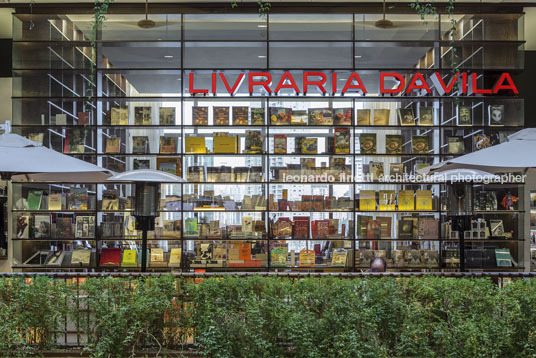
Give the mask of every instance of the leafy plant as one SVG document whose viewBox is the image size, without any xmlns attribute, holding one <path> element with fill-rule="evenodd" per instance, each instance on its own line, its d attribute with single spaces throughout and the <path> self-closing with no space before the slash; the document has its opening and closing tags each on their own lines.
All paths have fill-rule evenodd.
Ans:
<svg viewBox="0 0 536 358">
<path fill-rule="evenodd" d="M 271 4 L 269 1 L 263 0 L 257 0 L 259 15 L 261 18 L 265 18 L 269 13 L 271 9 Z M 238 7 L 238 0 L 233 0 L 231 3 L 231 7 L 234 8 Z"/>
</svg>

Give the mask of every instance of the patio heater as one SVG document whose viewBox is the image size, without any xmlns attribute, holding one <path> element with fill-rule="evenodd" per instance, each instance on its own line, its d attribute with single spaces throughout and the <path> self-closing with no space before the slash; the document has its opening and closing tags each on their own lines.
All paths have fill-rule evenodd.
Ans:
<svg viewBox="0 0 536 358">
<path fill-rule="evenodd" d="M 147 272 L 147 232 L 155 229 L 155 218 L 159 216 L 158 206 L 160 195 L 160 185 L 163 183 L 179 183 L 184 182 L 184 179 L 169 173 L 156 170 L 143 169 L 124 172 L 116 175 L 108 179 L 108 181 L 119 182 L 129 182 L 135 184 L 135 199 L 133 216 L 136 220 L 135 228 L 142 231 L 141 266 L 141 272 Z"/>
</svg>

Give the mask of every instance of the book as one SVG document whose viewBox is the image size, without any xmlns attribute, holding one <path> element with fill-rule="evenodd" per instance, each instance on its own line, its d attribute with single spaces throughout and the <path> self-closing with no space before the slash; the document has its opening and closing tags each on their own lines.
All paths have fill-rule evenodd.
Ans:
<svg viewBox="0 0 536 358">
<path fill-rule="evenodd" d="M 415 200 L 415 204 L 416 210 L 425 211 L 432 211 L 433 209 L 433 195 L 431 190 L 416 190 Z"/>
<path fill-rule="evenodd" d="M 360 190 L 359 195 L 359 210 L 362 211 L 375 211 L 376 209 L 376 191 L 374 190 Z"/>
<path fill-rule="evenodd" d="M 400 190 L 398 193 L 398 210 L 401 211 L 410 211 L 414 210 L 415 206 L 414 191 L 412 190 Z"/>
<path fill-rule="evenodd" d="M 400 135 L 388 135 L 390 134 L 386 135 L 386 146 L 385 150 L 386 154 L 402 154 L 403 145 L 402 136 Z"/>
<path fill-rule="evenodd" d="M 157 158 L 156 169 L 159 170 L 181 177 L 182 175 L 182 159 L 179 157 L 168 157 L 164 158 Z"/>
<path fill-rule="evenodd" d="M 56 114 L 55 117 L 55 125 L 62 126 L 63 126 L 67 125 L 67 115 L 64 113 L 60 113 L 62 114 Z"/>
<path fill-rule="evenodd" d="M 309 125 L 333 125 L 334 123 L 332 110 L 329 108 L 313 108 L 308 110 L 309 121 Z"/>
<path fill-rule="evenodd" d="M 64 218 L 56 218 L 56 223 L 55 234 L 56 238 L 61 239 L 72 239 L 74 235 L 73 236 L 72 225 L 72 219 L 67 217 L 62 217 Z"/>
<path fill-rule="evenodd" d="M 504 229 L 503 220 L 497 219 L 491 219 L 490 222 L 490 229 L 491 237 L 496 237 L 501 238 L 505 237 L 505 233 Z"/>
<path fill-rule="evenodd" d="M 363 154 L 376 154 L 376 133 L 362 133 L 364 134 L 360 134 L 359 138 L 360 144 L 360 153 Z"/>
<path fill-rule="evenodd" d="M 274 135 L 274 153 L 282 154 L 286 154 L 287 152 L 287 136 L 283 134 L 276 134 L 278 135 Z"/>
<path fill-rule="evenodd" d="M 472 126 L 472 106 L 460 105 L 458 106 L 457 107 L 457 125 L 460 126 Z"/>
<path fill-rule="evenodd" d="M 335 154 L 346 154 L 350 153 L 350 129 L 348 128 L 335 128 L 334 132 L 334 136 Z"/>
<path fill-rule="evenodd" d="M 225 126 L 229 125 L 229 107 L 213 107 L 213 121 L 214 125 L 219 126 Z"/>
<path fill-rule="evenodd" d="M 489 105 L 488 107 L 488 111 L 489 125 L 492 126 L 503 126 L 504 124 L 504 105 Z"/>
<path fill-rule="evenodd" d="M 415 122 L 415 118 L 414 113 L 412 108 L 401 108 L 397 109 L 397 111 L 398 116 L 400 125 L 405 126 L 412 126 L 416 124 Z"/>
<path fill-rule="evenodd" d="M 367 240 L 379 240 L 381 235 L 380 230 L 380 226 L 378 221 L 371 219 L 370 218 L 367 222 L 367 226 L 366 237 Z"/>
<path fill-rule="evenodd" d="M 271 125 L 290 125 L 291 121 L 292 113 L 292 109 L 288 108 L 272 107 L 270 107 L 270 121 Z"/>
<path fill-rule="evenodd" d="M 439 264 L 439 255 L 437 251 L 433 250 L 422 250 L 421 257 L 423 267 L 424 266 L 431 267 L 440 265 Z"/>
<path fill-rule="evenodd" d="M 252 232 L 253 230 L 253 218 L 250 216 L 242 216 L 241 220 L 242 224 L 242 228 L 241 226 L 242 232 Z"/>
<path fill-rule="evenodd" d="M 274 267 L 286 267 L 287 265 L 288 254 L 288 250 L 287 246 L 276 246 L 278 247 L 274 247 L 271 251 L 271 266 Z"/>
<path fill-rule="evenodd" d="M 384 163 L 382 162 L 378 162 L 372 161 L 370 162 L 369 163 L 369 172 L 370 176 L 369 177 L 369 181 L 374 181 L 383 180 L 385 175 L 384 170 Z"/>
<path fill-rule="evenodd" d="M 304 249 L 299 252 L 299 266 L 302 267 L 310 267 L 315 266 L 315 251 L 313 250 Z"/>
<path fill-rule="evenodd" d="M 435 240 L 439 238 L 439 220 L 435 219 L 427 218 L 422 218 L 420 219 L 419 220 L 419 232 L 421 236 L 421 239 L 426 240 Z"/>
<path fill-rule="evenodd" d="M 512 265 L 510 250 L 506 248 L 502 249 L 497 248 L 496 250 L 495 248 L 495 255 L 496 259 L 497 267 L 511 267 Z"/>
<path fill-rule="evenodd" d="M 293 233 L 292 235 L 294 239 L 300 239 L 304 240 L 309 239 L 310 235 L 309 236 L 310 218 L 309 216 L 296 216 L 294 218 L 294 222 Z"/>
<path fill-rule="evenodd" d="M 429 145 L 429 140 L 428 136 L 413 136 L 412 139 L 412 153 L 415 154 L 428 154 L 430 150 Z"/>
<path fill-rule="evenodd" d="M 251 125 L 264 125 L 265 123 L 265 109 L 263 108 L 251 108 Z"/>
<path fill-rule="evenodd" d="M 62 210 L 62 194 L 60 193 L 50 193 L 48 196 L 48 210 Z"/>
<path fill-rule="evenodd" d="M 76 216 L 75 223 L 75 238 L 95 239 L 95 216 Z"/>
<path fill-rule="evenodd" d="M 112 107 L 110 113 L 110 124 L 113 125 L 128 125 L 128 108 L 123 106 L 121 107 Z"/>
<path fill-rule="evenodd" d="M 91 252 L 90 250 L 82 249 L 77 249 L 72 252 L 71 261 L 71 265 L 80 265 L 85 266 L 90 265 L 91 259 Z"/>
<path fill-rule="evenodd" d="M 145 169 L 150 169 L 150 160 L 148 159 L 134 159 L 133 162 L 133 168 L 134 170 Z"/>
<path fill-rule="evenodd" d="M 408 250 L 407 253 L 407 263 L 409 267 L 417 267 L 422 265 L 422 255 L 420 251 L 421 250 Z"/>
<path fill-rule="evenodd" d="M 317 138 L 303 138 L 301 142 L 301 154 L 317 154 L 318 150 L 318 147 Z"/>
<path fill-rule="evenodd" d="M 360 126 L 367 126 L 371 125 L 371 110 L 369 109 L 358 109 L 357 111 L 356 109 L 357 115 L 357 125 Z"/>
<path fill-rule="evenodd" d="M 390 239 L 391 237 L 391 230 L 392 230 L 391 226 L 392 218 L 388 217 L 379 216 L 375 219 L 378 221 L 380 228 L 380 237 L 383 239 Z"/>
<path fill-rule="evenodd" d="M 119 248 L 103 248 L 101 252 L 99 265 L 102 266 L 118 266 L 120 265 L 121 257 L 121 249 Z"/>
<path fill-rule="evenodd" d="M 307 125 L 308 123 L 308 112 L 305 110 L 292 110 L 291 113 L 290 124 L 293 125 Z"/>
<path fill-rule="evenodd" d="M 119 199 L 116 192 L 113 190 L 104 190 L 103 193 L 101 207 L 102 210 L 112 211 L 120 209 L 119 208 Z"/>
<path fill-rule="evenodd" d="M 149 263 L 150 261 L 150 266 L 161 266 L 165 264 L 164 257 L 164 252 L 162 248 L 153 248 L 150 250 Z"/>
<path fill-rule="evenodd" d="M 454 137 L 449 137 L 447 138 L 448 148 L 448 154 L 453 154 L 455 155 L 464 154 L 465 150 L 465 146 L 463 137 L 461 136 L 452 136 Z"/>
<path fill-rule="evenodd" d="M 234 125 L 243 125 L 247 126 L 248 124 L 249 108 L 244 106 L 240 106 L 238 107 L 232 107 L 233 126 Z"/>
<path fill-rule="evenodd" d="M 246 131 L 245 146 L 245 152 L 248 153 L 263 153 L 263 147 L 264 137 L 262 137 L 261 131 L 256 131 L 248 130 Z"/>
<path fill-rule="evenodd" d="M 137 254 L 136 250 L 132 249 L 124 249 L 123 252 L 121 264 L 122 267 L 137 267 Z"/>
<path fill-rule="evenodd" d="M 144 154 L 149 153 L 149 140 L 148 136 L 133 136 L 132 139 L 132 153 L 135 154 Z"/>
<path fill-rule="evenodd" d="M 208 107 L 199 106 L 196 106 L 192 107 L 192 121 L 193 125 L 197 125 L 201 126 L 204 125 L 208 125 Z"/>
<path fill-rule="evenodd" d="M 434 124 L 433 118 L 434 120 L 433 113 L 433 107 L 420 107 L 419 110 L 419 125 L 424 126 L 431 126 Z"/>
<path fill-rule="evenodd" d="M 185 233 L 188 234 L 198 235 L 198 225 L 197 218 L 186 218 L 185 223 Z"/>
<path fill-rule="evenodd" d="M 398 221 L 398 239 L 403 240 L 408 240 L 413 239 L 413 220 L 408 220 L 402 219 Z"/>
<path fill-rule="evenodd" d="M 160 139 L 160 153 L 163 154 L 171 154 L 176 153 L 177 149 L 177 137 L 173 137 L 161 136 Z"/>
<path fill-rule="evenodd" d="M 393 250 L 391 254 L 392 260 L 392 265 L 395 267 L 405 267 L 406 265 L 405 254 L 405 250 Z"/>
<path fill-rule="evenodd" d="M 490 147 L 491 145 L 490 137 L 486 135 L 482 134 L 483 135 L 476 135 L 476 133 L 473 137 L 474 149 L 474 151 L 477 151 L 486 148 Z"/>
<path fill-rule="evenodd" d="M 185 138 L 185 153 L 206 153 L 206 150 L 205 137 L 187 136 Z"/>
<path fill-rule="evenodd" d="M 172 248 L 170 252 L 169 262 L 169 266 L 172 267 L 176 267 L 181 265 L 182 248 Z"/>
<path fill-rule="evenodd" d="M 21 239 L 28 239 L 29 237 L 29 229 L 30 223 L 29 216 L 25 215 L 17 215 L 16 222 L 16 238 Z"/>
<path fill-rule="evenodd" d="M 389 175 L 394 178 L 392 179 L 397 179 L 398 176 L 400 180 L 402 177 L 404 173 L 404 168 L 402 163 L 389 163 Z"/>
<path fill-rule="evenodd" d="M 373 254 L 372 250 L 359 250 L 359 260 L 358 262 L 360 267 L 366 267 L 370 266 L 370 263 L 373 258 L 374 258 L 374 252 Z"/>
<path fill-rule="evenodd" d="M 381 126 L 385 126 L 389 125 L 390 110 L 388 109 L 374 109 L 373 114 L 373 125 Z"/>
<path fill-rule="evenodd" d="M 69 210 L 88 210 L 88 201 L 89 199 L 88 195 L 87 188 L 71 188 L 68 198 L 68 206 Z"/>
<path fill-rule="evenodd" d="M 347 255 L 347 250 L 343 248 L 339 248 L 334 250 L 333 251 L 331 263 L 332 266 L 344 266 L 346 265 Z"/>
<path fill-rule="evenodd" d="M 117 137 L 108 138 L 110 137 L 106 138 L 106 145 L 105 152 L 108 153 L 119 153 L 120 151 L 120 139 L 121 138 Z"/>
<path fill-rule="evenodd" d="M 80 125 L 85 125 L 89 124 L 90 120 L 90 113 L 88 112 L 78 112 L 77 115 L 78 120 L 77 124 Z"/>
<path fill-rule="evenodd" d="M 353 114 L 352 112 L 352 108 L 335 108 L 337 109 L 333 109 L 333 121 L 334 125 L 351 125 L 352 123 Z"/>
<path fill-rule="evenodd" d="M 30 210 L 40 210 L 43 196 L 43 191 L 39 190 L 30 190 L 28 194 L 27 200 L 26 203 L 26 208 Z"/>
<path fill-rule="evenodd" d="M 396 195 L 394 190 L 380 190 L 379 195 L 379 210 L 382 211 L 394 211 L 395 209 L 396 199 Z"/>
<path fill-rule="evenodd" d="M 239 136 L 224 136 L 214 135 L 217 133 L 214 133 L 213 142 L 213 153 L 239 153 Z"/>
<path fill-rule="evenodd" d="M 159 107 L 159 121 L 160 125 L 165 126 L 170 126 L 175 125 L 176 115 L 176 108 L 174 107 Z"/>
<path fill-rule="evenodd" d="M 134 125 L 145 126 L 151 125 L 152 118 L 151 117 L 151 112 L 152 108 L 151 107 L 141 106 L 135 106 L 134 109 Z"/>
<path fill-rule="evenodd" d="M 82 128 L 71 128 L 67 129 L 64 152 L 67 153 L 85 153 L 85 146 L 86 130 Z"/>
</svg>

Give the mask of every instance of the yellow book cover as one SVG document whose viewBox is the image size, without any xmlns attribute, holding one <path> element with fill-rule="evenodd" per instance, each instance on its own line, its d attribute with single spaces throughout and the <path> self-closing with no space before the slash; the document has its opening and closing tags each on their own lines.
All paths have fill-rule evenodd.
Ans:
<svg viewBox="0 0 536 358">
<path fill-rule="evenodd" d="M 124 249 L 123 254 L 121 266 L 129 266 L 129 267 L 133 266 L 137 266 L 137 255 L 136 250 L 130 249 Z"/>
<path fill-rule="evenodd" d="M 315 266 L 315 251 L 313 250 L 301 250 L 299 253 L 299 265 L 300 267 L 309 266 Z"/>
<path fill-rule="evenodd" d="M 376 210 L 376 192 L 373 190 L 361 190 L 360 193 L 359 206 L 359 210 L 362 211 L 372 211 Z"/>
<path fill-rule="evenodd" d="M 53 193 L 48 195 L 48 210 L 62 210 L 62 198 L 61 193 Z"/>
<path fill-rule="evenodd" d="M 238 146 L 237 142 L 238 136 L 214 136 L 213 139 L 213 153 L 238 153 Z"/>
<path fill-rule="evenodd" d="M 317 154 L 318 148 L 317 138 L 304 138 L 301 142 L 301 153 L 304 154 Z"/>
<path fill-rule="evenodd" d="M 91 256 L 91 251 L 89 250 L 84 249 L 80 249 L 72 251 L 71 262 L 72 265 L 79 264 L 84 265 L 88 265 L 90 264 Z"/>
<path fill-rule="evenodd" d="M 400 190 L 398 194 L 398 210 L 401 211 L 409 211 L 414 210 L 415 206 L 414 201 L 414 191 L 412 190 Z"/>
<path fill-rule="evenodd" d="M 390 110 L 388 109 L 374 109 L 373 122 L 374 125 L 382 126 L 386 126 L 389 125 Z"/>
<path fill-rule="evenodd" d="M 185 139 L 185 152 L 188 153 L 206 153 L 205 137 L 202 137 L 186 136 Z"/>
<path fill-rule="evenodd" d="M 395 191 L 393 190 L 380 190 L 379 195 L 379 210 L 382 211 L 392 211 L 396 210 L 395 207 L 396 198 Z"/>
<path fill-rule="evenodd" d="M 150 259 L 151 263 L 162 263 L 164 260 L 164 253 L 162 248 L 153 248 L 155 249 L 151 249 L 150 255 Z"/>
<path fill-rule="evenodd" d="M 125 126 L 129 124 L 128 121 L 129 118 L 128 107 L 121 107 L 119 111 L 119 125 L 125 125 Z"/>
<path fill-rule="evenodd" d="M 360 126 L 366 126 L 371 125 L 371 115 L 370 117 L 371 112 L 370 109 L 358 109 L 357 112 L 357 125 Z"/>
<path fill-rule="evenodd" d="M 416 210 L 427 211 L 432 211 L 433 209 L 432 198 L 433 198 L 432 191 L 430 190 L 417 190 L 416 193 Z"/>
<path fill-rule="evenodd" d="M 334 266 L 345 266 L 346 264 L 347 254 L 347 250 L 346 250 L 342 248 L 338 249 L 334 249 L 332 259 L 331 265 Z"/>
<path fill-rule="evenodd" d="M 181 248 L 172 248 L 170 252 L 170 256 L 169 261 L 170 266 L 173 265 L 177 265 L 177 266 L 181 264 L 181 260 L 182 252 Z"/>
</svg>

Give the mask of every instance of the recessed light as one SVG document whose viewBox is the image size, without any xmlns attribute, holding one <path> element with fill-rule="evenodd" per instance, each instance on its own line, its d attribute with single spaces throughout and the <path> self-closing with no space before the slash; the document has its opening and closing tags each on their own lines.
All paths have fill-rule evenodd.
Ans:
<svg viewBox="0 0 536 358">
<path fill-rule="evenodd" d="M 347 79 L 345 78 L 340 78 L 339 81 L 347 81 Z"/>
<path fill-rule="evenodd" d="M 259 55 L 258 58 L 263 59 L 268 57 L 264 55 Z"/>
<path fill-rule="evenodd" d="M 355 58 L 362 58 L 362 56 L 360 55 L 356 55 Z"/>
<path fill-rule="evenodd" d="M 175 56 L 169 55 L 165 55 L 164 58 L 169 59 L 173 58 Z"/>
<path fill-rule="evenodd" d="M 259 28 L 266 28 L 267 26 L 268 25 L 260 24 L 256 26 Z"/>
</svg>

